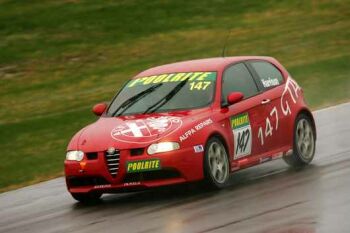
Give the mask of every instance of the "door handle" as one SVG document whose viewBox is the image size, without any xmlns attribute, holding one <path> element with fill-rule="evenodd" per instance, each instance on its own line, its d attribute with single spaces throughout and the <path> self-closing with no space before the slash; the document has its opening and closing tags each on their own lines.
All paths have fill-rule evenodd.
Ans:
<svg viewBox="0 0 350 233">
<path fill-rule="evenodd" d="M 265 99 L 261 101 L 261 104 L 266 104 L 270 102 L 272 100 L 268 99 Z"/>
</svg>

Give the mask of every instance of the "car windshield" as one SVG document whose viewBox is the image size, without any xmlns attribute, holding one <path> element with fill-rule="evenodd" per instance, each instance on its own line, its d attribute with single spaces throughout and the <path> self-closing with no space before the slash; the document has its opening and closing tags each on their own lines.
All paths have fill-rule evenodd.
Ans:
<svg viewBox="0 0 350 233">
<path fill-rule="evenodd" d="M 156 75 L 137 78 L 129 81 L 113 100 L 108 109 L 107 116 L 117 116 L 143 113 L 162 112 L 168 111 L 192 109 L 204 107 L 210 104 L 213 101 L 217 72 L 189 72 L 187 73 L 175 73 Z"/>
</svg>

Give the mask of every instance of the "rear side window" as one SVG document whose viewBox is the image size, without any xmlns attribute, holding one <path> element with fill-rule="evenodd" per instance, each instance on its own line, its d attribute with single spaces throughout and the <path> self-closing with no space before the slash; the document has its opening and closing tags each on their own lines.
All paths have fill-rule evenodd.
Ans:
<svg viewBox="0 0 350 233">
<path fill-rule="evenodd" d="M 273 65 L 267 62 L 261 61 L 258 61 L 254 62 L 250 62 L 250 63 L 257 73 L 260 80 L 264 88 L 268 89 L 279 85 L 283 83 L 283 77 L 280 71 Z"/>
<path fill-rule="evenodd" d="M 258 93 L 258 90 L 253 78 L 247 68 L 243 63 L 239 63 L 239 64 L 234 65 L 225 70 L 223 78 L 222 89 L 222 102 L 224 105 L 227 101 L 226 99 L 228 94 L 231 92 L 242 92 L 244 95 L 244 99 L 248 98 Z"/>
</svg>

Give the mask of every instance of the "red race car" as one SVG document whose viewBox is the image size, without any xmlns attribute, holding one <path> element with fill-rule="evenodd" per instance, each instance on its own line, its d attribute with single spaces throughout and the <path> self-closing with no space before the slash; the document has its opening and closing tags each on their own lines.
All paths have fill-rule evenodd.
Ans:
<svg viewBox="0 0 350 233">
<path fill-rule="evenodd" d="M 228 57 L 187 61 L 155 67 L 142 72 L 125 84 L 108 106 L 103 103 L 93 106 L 93 112 L 100 117 L 96 122 L 82 129 L 73 137 L 68 146 L 65 163 L 65 173 L 68 190 L 76 200 L 84 202 L 100 198 L 103 193 L 111 193 L 121 191 L 131 191 L 154 187 L 203 180 L 212 188 L 222 188 L 227 185 L 230 173 L 281 157 L 291 166 L 301 166 L 310 163 L 314 156 L 315 150 L 316 130 L 313 117 L 304 100 L 303 91 L 287 71 L 276 59 L 269 57 Z"/>
</svg>

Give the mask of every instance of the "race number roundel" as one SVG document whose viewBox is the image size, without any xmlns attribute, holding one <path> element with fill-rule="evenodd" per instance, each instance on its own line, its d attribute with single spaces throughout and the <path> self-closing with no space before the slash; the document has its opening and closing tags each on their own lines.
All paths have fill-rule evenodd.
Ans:
<svg viewBox="0 0 350 233">
<path fill-rule="evenodd" d="M 236 116 L 231 117 L 231 127 L 233 132 L 234 138 L 234 158 L 235 160 L 249 155 L 251 154 L 252 140 L 252 136 L 251 127 L 249 119 L 248 113 L 244 113 Z"/>
<path fill-rule="evenodd" d="M 162 135 L 162 137 L 166 136 L 177 130 L 177 129 L 181 127 L 182 123 L 181 119 L 179 117 L 165 116 L 159 117 L 152 117 L 144 119 L 133 120 L 129 120 L 119 125 L 112 130 L 111 134 L 112 138 L 118 141 L 133 143 L 149 143 L 159 139 L 159 136 Z"/>
</svg>

